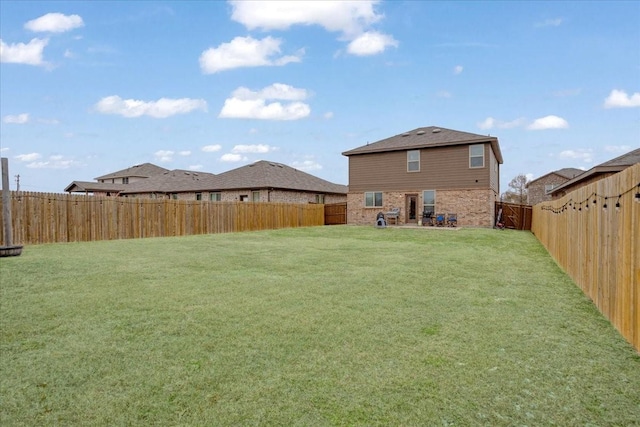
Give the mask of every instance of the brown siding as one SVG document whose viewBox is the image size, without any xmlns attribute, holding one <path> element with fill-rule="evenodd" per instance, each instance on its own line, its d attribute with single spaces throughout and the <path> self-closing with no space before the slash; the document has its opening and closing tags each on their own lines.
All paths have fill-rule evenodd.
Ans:
<svg viewBox="0 0 640 427">
<path fill-rule="evenodd" d="M 420 172 L 407 172 L 407 151 L 402 151 L 357 155 L 349 156 L 349 191 L 400 191 L 408 188 L 431 189 L 451 189 L 490 188 L 491 155 L 490 144 L 484 144 L 485 160 L 483 168 L 469 168 L 469 145 L 464 145 L 421 149 L 420 164 Z"/>
</svg>

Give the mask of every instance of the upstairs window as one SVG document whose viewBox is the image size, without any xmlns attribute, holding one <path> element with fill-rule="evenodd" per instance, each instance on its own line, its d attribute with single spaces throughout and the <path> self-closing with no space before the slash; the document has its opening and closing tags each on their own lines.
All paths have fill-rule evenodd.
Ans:
<svg viewBox="0 0 640 427">
<path fill-rule="evenodd" d="M 365 192 L 365 207 L 382 207 L 382 192 Z"/>
<path fill-rule="evenodd" d="M 213 201 L 221 201 L 221 193 L 219 192 L 213 192 L 215 193 L 210 193 L 210 200 Z"/>
<path fill-rule="evenodd" d="M 469 145 L 469 168 L 484 168 L 484 144 L 478 144 L 474 145 Z"/>
<path fill-rule="evenodd" d="M 316 203 L 320 204 L 324 204 L 325 197 L 324 194 L 317 194 L 315 197 Z"/>
<path fill-rule="evenodd" d="M 123 177 L 122 180 L 122 184 L 128 184 L 129 182 L 129 177 Z"/>
<path fill-rule="evenodd" d="M 407 151 L 407 171 L 410 172 L 419 172 L 420 170 L 420 151 L 418 150 L 409 150 L 411 151 Z"/>
<path fill-rule="evenodd" d="M 548 194 L 556 187 L 559 185 L 553 184 L 546 184 L 545 187 L 545 193 Z"/>
</svg>

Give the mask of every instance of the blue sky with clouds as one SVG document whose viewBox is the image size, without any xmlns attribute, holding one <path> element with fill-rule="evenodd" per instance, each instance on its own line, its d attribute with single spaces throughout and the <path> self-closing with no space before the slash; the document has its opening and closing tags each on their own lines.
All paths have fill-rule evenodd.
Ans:
<svg viewBox="0 0 640 427">
<path fill-rule="evenodd" d="M 437 126 L 498 137 L 505 161 L 501 168 L 501 192 L 506 191 L 508 181 L 521 172 L 533 178 L 563 167 L 589 168 L 640 146 L 640 1 L 567 2 L 504 2 L 358 1 L 354 2 L 232 1 L 226 2 L 84 1 L 0 1 L 0 143 L 2 157 L 8 157 L 12 190 L 18 173 L 22 191 L 61 192 L 73 180 L 91 181 L 95 177 L 147 161 L 171 169 L 189 169 L 219 173 L 262 159 L 284 163 L 334 182 L 348 185 L 348 161 L 341 152 L 420 127 Z"/>
</svg>

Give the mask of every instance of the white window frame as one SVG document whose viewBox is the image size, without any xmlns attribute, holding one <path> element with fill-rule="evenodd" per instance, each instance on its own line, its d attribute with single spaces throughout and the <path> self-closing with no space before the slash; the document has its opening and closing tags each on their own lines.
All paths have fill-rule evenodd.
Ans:
<svg viewBox="0 0 640 427">
<path fill-rule="evenodd" d="M 252 202 L 260 202 L 260 191 L 256 190 L 257 191 L 252 191 L 251 198 Z"/>
<path fill-rule="evenodd" d="M 371 191 L 369 192 L 365 192 L 364 195 L 364 206 L 367 208 L 379 208 L 383 207 L 383 192 L 379 191 Z M 369 194 L 371 197 L 373 204 L 367 204 L 367 200 Z M 379 194 L 380 195 L 379 200 L 380 200 L 380 204 L 378 205 L 376 204 L 377 194 Z"/>
<path fill-rule="evenodd" d="M 550 194 L 553 190 L 554 189 L 559 186 L 556 184 L 545 184 L 545 194 Z"/>
<path fill-rule="evenodd" d="M 420 172 L 420 150 L 410 150 L 408 151 L 407 152 L 407 172 Z M 412 169 L 411 166 L 413 165 L 417 165 L 417 169 Z M 413 156 L 418 158 L 412 158 L 412 154 Z"/>
<path fill-rule="evenodd" d="M 317 204 L 324 204 L 325 202 L 325 195 L 323 194 L 316 194 L 315 199 Z"/>
<path fill-rule="evenodd" d="M 485 166 L 485 149 L 484 144 L 474 144 L 469 146 L 469 168 L 484 168 Z M 475 167 L 472 163 L 472 159 L 482 158 L 482 165 L 475 165 Z M 482 151 L 481 155 L 473 153 L 473 149 L 478 147 L 481 147 Z"/>
<path fill-rule="evenodd" d="M 422 193 L 423 199 L 423 212 L 427 211 L 431 211 L 435 216 L 436 210 L 436 190 L 423 190 L 423 195 Z M 426 200 L 425 193 L 427 193 L 428 192 L 433 192 L 433 204 L 426 204 Z M 432 210 L 428 210 L 426 206 L 432 206 Z"/>
<path fill-rule="evenodd" d="M 214 192 L 210 193 L 210 201 L 221 201 L 221 193 L 219 192 Z"/>
</svg>

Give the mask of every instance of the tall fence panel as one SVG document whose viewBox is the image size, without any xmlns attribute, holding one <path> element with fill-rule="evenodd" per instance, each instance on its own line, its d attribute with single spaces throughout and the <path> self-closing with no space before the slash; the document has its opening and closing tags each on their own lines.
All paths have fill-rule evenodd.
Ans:
<svg viewBox="0 0 640 427">
<path fill-rule="evenodd" d="M 11 192 L 11 203 L 13 243 L 23 245 L 48 243 L 191 235 L 324 225 L 324 207 L 320 204 L 301 204 L 194 201 L 158 199 L 118 198 L 27 192 Z M 4 242 L 4 230 L 0 230 L 0 238 Z"/>
<path fill-rule="evenodd" d="M 640 191 L 640 163 L 617 174 L 578 189 L 560 199 L 535 205 L 533 209 L 532 231 L 557 262 L 631 344 L 640 352 L 640 202 L 637 198 Z"/>
<path fill-rule="evenodd" d="M 338 225 L 347 224 L 347 202 L 343 202 L 339 203 L 325 204 L 324 207 L 324 211 L 325 225 Z"/>
</svg>

